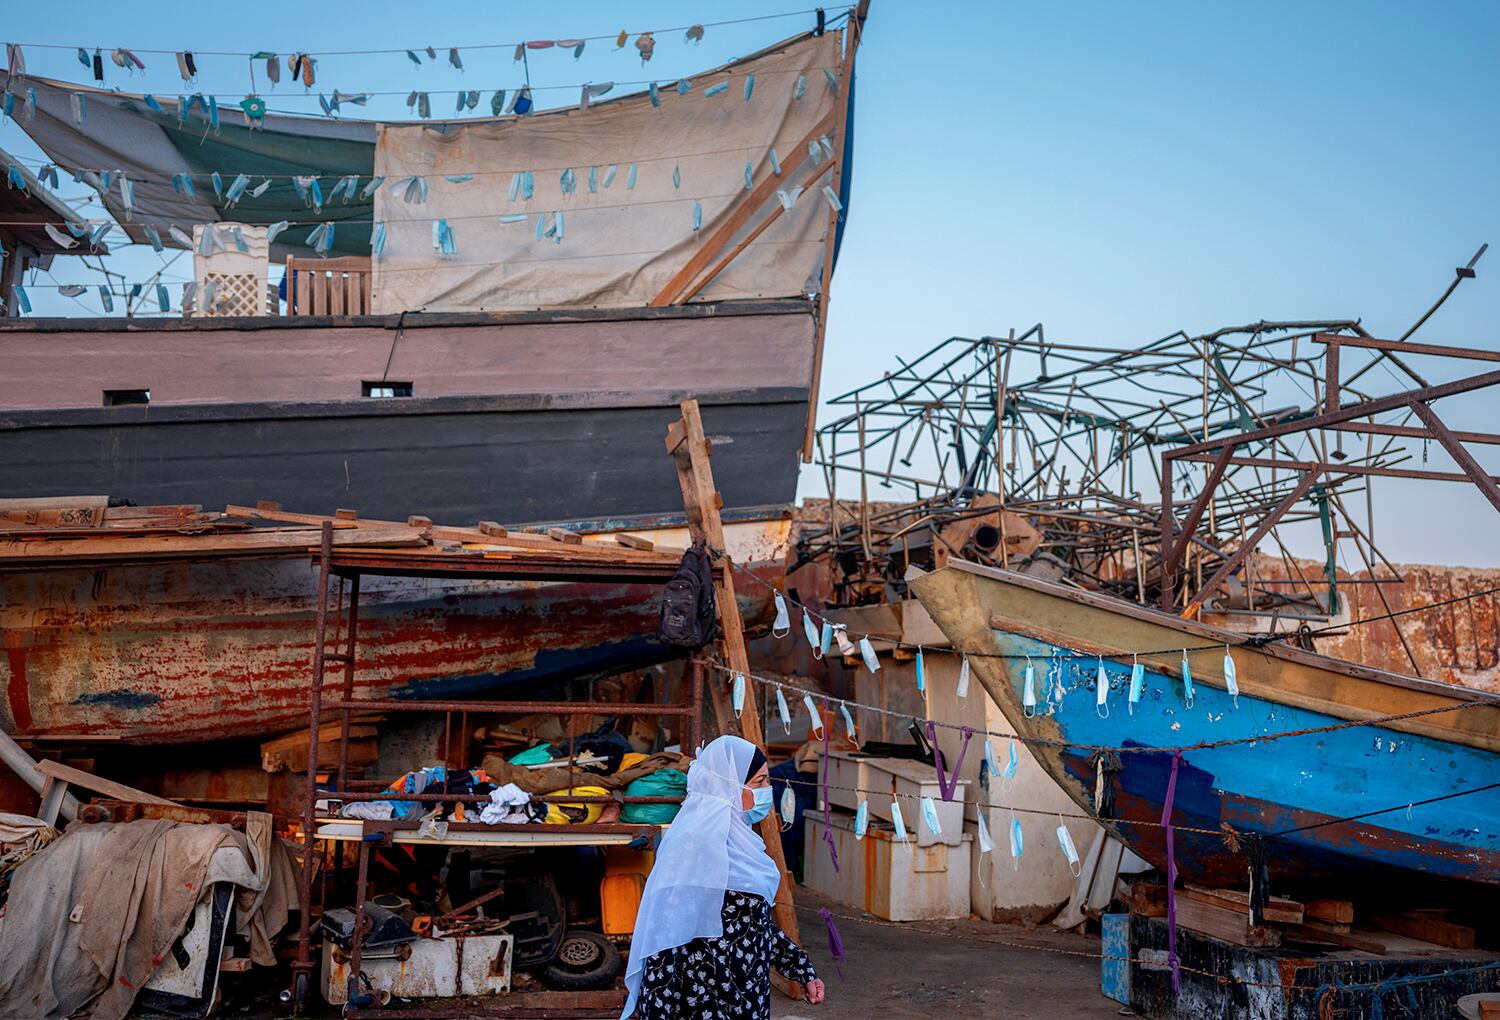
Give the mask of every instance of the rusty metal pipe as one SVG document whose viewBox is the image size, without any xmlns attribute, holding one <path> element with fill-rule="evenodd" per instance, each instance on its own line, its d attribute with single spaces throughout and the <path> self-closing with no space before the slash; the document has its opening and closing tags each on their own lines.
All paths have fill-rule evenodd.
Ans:
<svg viewBox="0 0 1500 1020">
<path fill-rule="evenodd" d="M 350 580 L 349 620 L 346 650 L 343 660 L 344 667 L 342 697 L 346 703 L 353 699 L 355 662 L 360 596 L 361 577 L 357 575 Z M 341 710 L 341 729 L 338 749 L 337 772 L 337 784 L 340 789 L 347 783 L 348 757 L 350 739 L 349 735 L 352 710 L 346 707 Z M 314 771 L 317 762 L 316 758 L 311 758 L 309 769 Z"/>
<path fill-rule="evenodd" d="M 351 946 L 350 974 L 346 998 L 346 1002 L 354 1002 L 359 990 L 359 981 L 363 944 L 365 935 L 364 924 L 366 917 L 364 906 L 368 892 L 368 871 L 370 851 L 370 843 L 363 840 L 359 843 L 355 906 L 355 916 Z"/>
<path fill-rule="evenodd" d="M 304 854 L 300 889 L 297 957 L 292 968 L 294 990 L 301 982 L 305 992 L 313 967 L 311 956 L 311 914 L 314 864 L 317 788 L 316 779 L 319 745 L 319 721 L 321 714 L 321 698 L 324 679 L 330 563 L 332 547 L 332 521 L 324 521 L 322 529 L 319 564 L 319 590 L 315 629 L 312 684 L 310 694 L 309 747 L 308 771 L 306 776 L 303 821 Z M 295 1006 L 299 1011 L 304 1003 L 296 1000 Z"/>
</svg>

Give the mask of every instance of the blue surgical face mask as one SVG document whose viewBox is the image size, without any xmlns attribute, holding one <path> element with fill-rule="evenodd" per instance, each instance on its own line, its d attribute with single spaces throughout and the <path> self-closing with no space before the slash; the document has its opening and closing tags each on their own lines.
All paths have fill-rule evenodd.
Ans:
<svg viewBox="0 0 1500 1020">
<path fill-rule="evenodd" d="M 753 825 L 767 817 L 773 804 L 773 790 L 768 786 L 756 788 L 748 788 L 753 796 L 753 806 L 745 814 L 748 821 Z"/>
</svg>

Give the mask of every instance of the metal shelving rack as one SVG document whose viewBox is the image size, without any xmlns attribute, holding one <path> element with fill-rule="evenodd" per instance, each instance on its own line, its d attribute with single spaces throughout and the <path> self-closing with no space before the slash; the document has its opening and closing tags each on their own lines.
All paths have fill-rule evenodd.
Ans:
<svg viewBox="0 0 1500 1020">
<path fill-rule="evenodd" d="M 354 712 L 445 712 L 451 734 L 453 713 L 460 713 L 460 732 L 467 732 L 467 713 L 511 714 L 554 713 L 567 717 L 570 742 L 577 734 L 577 720 L 586 715 L 672 716 L 682 719 L 681 746 L 692 747 L 698 735 L 704 696 L 703 668 L 694 661 L 688 665 L 685 701 L 678 704 L 462 700 L 357 699 L 355 689 L 361 577 L 371 575 L 494 580 L 663 584 L 679 565 L 676 556 L 558 543 L 556 550 L 516 549 L 498 557 L 470 549 L 334 547 L 332 521 L 324 521 L 318 553 L 319 593 L 309 706 L 309 770 L 302 820 L 304 851 L 302 866 L 297 958 L 293 965 L 293 1004 L 301 1012 L 315 967 L 312 950 L 315 857 L 319 841 L 358 841 L 355 935 L 350 952 L 350 996 L 345 1015 L 373 1017 L 458 1017 L 483 1016 L 571 1017 L 600 1015 L 600 1005 L 579 1000 L 590 993 L 531 993 L 515 1004 L 502 995 L 490 1003 L 469 1003 L 449 1009 L 371 1009 L 356 1005 L 371 850 L 395 842 L 455 846 L 477 843 L 506 846 L 630 844 L 638 840 L 656 841 L 660 826 L 617 822 L 557 826 L 449 823 L 447 839 L 420 839 L 412 833 L 421 824 L 414 820 L 341 820 L 320 830 L 317 801 L 371 801 L 389 798 L 382 783 L 349 780 L 348 760 L 350 720 Z M 341 721 L 336 767 L 326 788 L 318 788 L 319 726 L 331 712 Z M 619 801 L 630 803 L 677 803 L 681 797 L 591 797 L 556 794 L 533 799 L 574 804 Z M 400 799 L 425 803 L 453 802 L 452 793 L 402 794 Z M 342 665 L 341 684 L 335 693 L 326 690 L 329 663 Z M 342 594 L 334 602 L 331 581 L 336 577 L 348 583 L 347 614 Z M 330 623 L 345 634 L 341 649 L 329 649 Z M 573 786 L 574 765 L 569 764 L 569 789 Z"/>
</svg>

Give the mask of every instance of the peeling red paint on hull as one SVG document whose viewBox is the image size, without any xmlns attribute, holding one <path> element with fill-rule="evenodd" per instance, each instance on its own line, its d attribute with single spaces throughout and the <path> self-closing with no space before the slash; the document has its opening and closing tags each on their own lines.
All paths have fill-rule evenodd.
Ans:
<svg viewBox="0 0 1500 1020">
<path fill-rule="evenodd" d="M 176 744 L 263 736 L 305 726 L 313 645 L 316 575 L 305 554 L 291 557 L 129 565 L 100 569 L 59 569 L 0 575 L 0 668 L 7 696 L 0 708 L 0 726 L 17 735 L 115 737 L 146 744 Z M 356 697 L 398 697 L 415 689 L 473 697 L 498 687 L 672 659 L 680 652 L 654 645 L 658 592 L 651 586 L 368 577 L 363 581 Z M 779 577 L 786 525 L 778 521 L 735 526 L 750 530 L 741 560 L 769 577 Z M 769 615 L 769 588 L 747 583 L 740 599 L 748 620 Z"/>
</svg>

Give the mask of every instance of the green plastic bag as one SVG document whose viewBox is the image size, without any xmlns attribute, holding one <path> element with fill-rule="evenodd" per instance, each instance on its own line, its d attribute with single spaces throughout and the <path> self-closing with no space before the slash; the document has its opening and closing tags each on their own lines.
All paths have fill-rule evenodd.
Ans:
<svg viewBox="0 0 1500 1020">
<path fill-rule="evenodd" d="M 672 769 L 662 769 L 629 783 L 624 792 L 627 797 L 685 796 L 687 788 L 687 776 L 685 772 Z M 681 805 L 677 803 L 658 804 L 625 803 L 620 816 L 623 822 L 642 824 L 668 824 L 674 819 Z"/>
<path fill-rule="evenodd" d="M 548 743 L 543 743 L 526 750 L 509 759 L 510 764 L 524 766 L 547 763 L 553 760 L 550 752 L 552 745 Z"/>
</svg>

